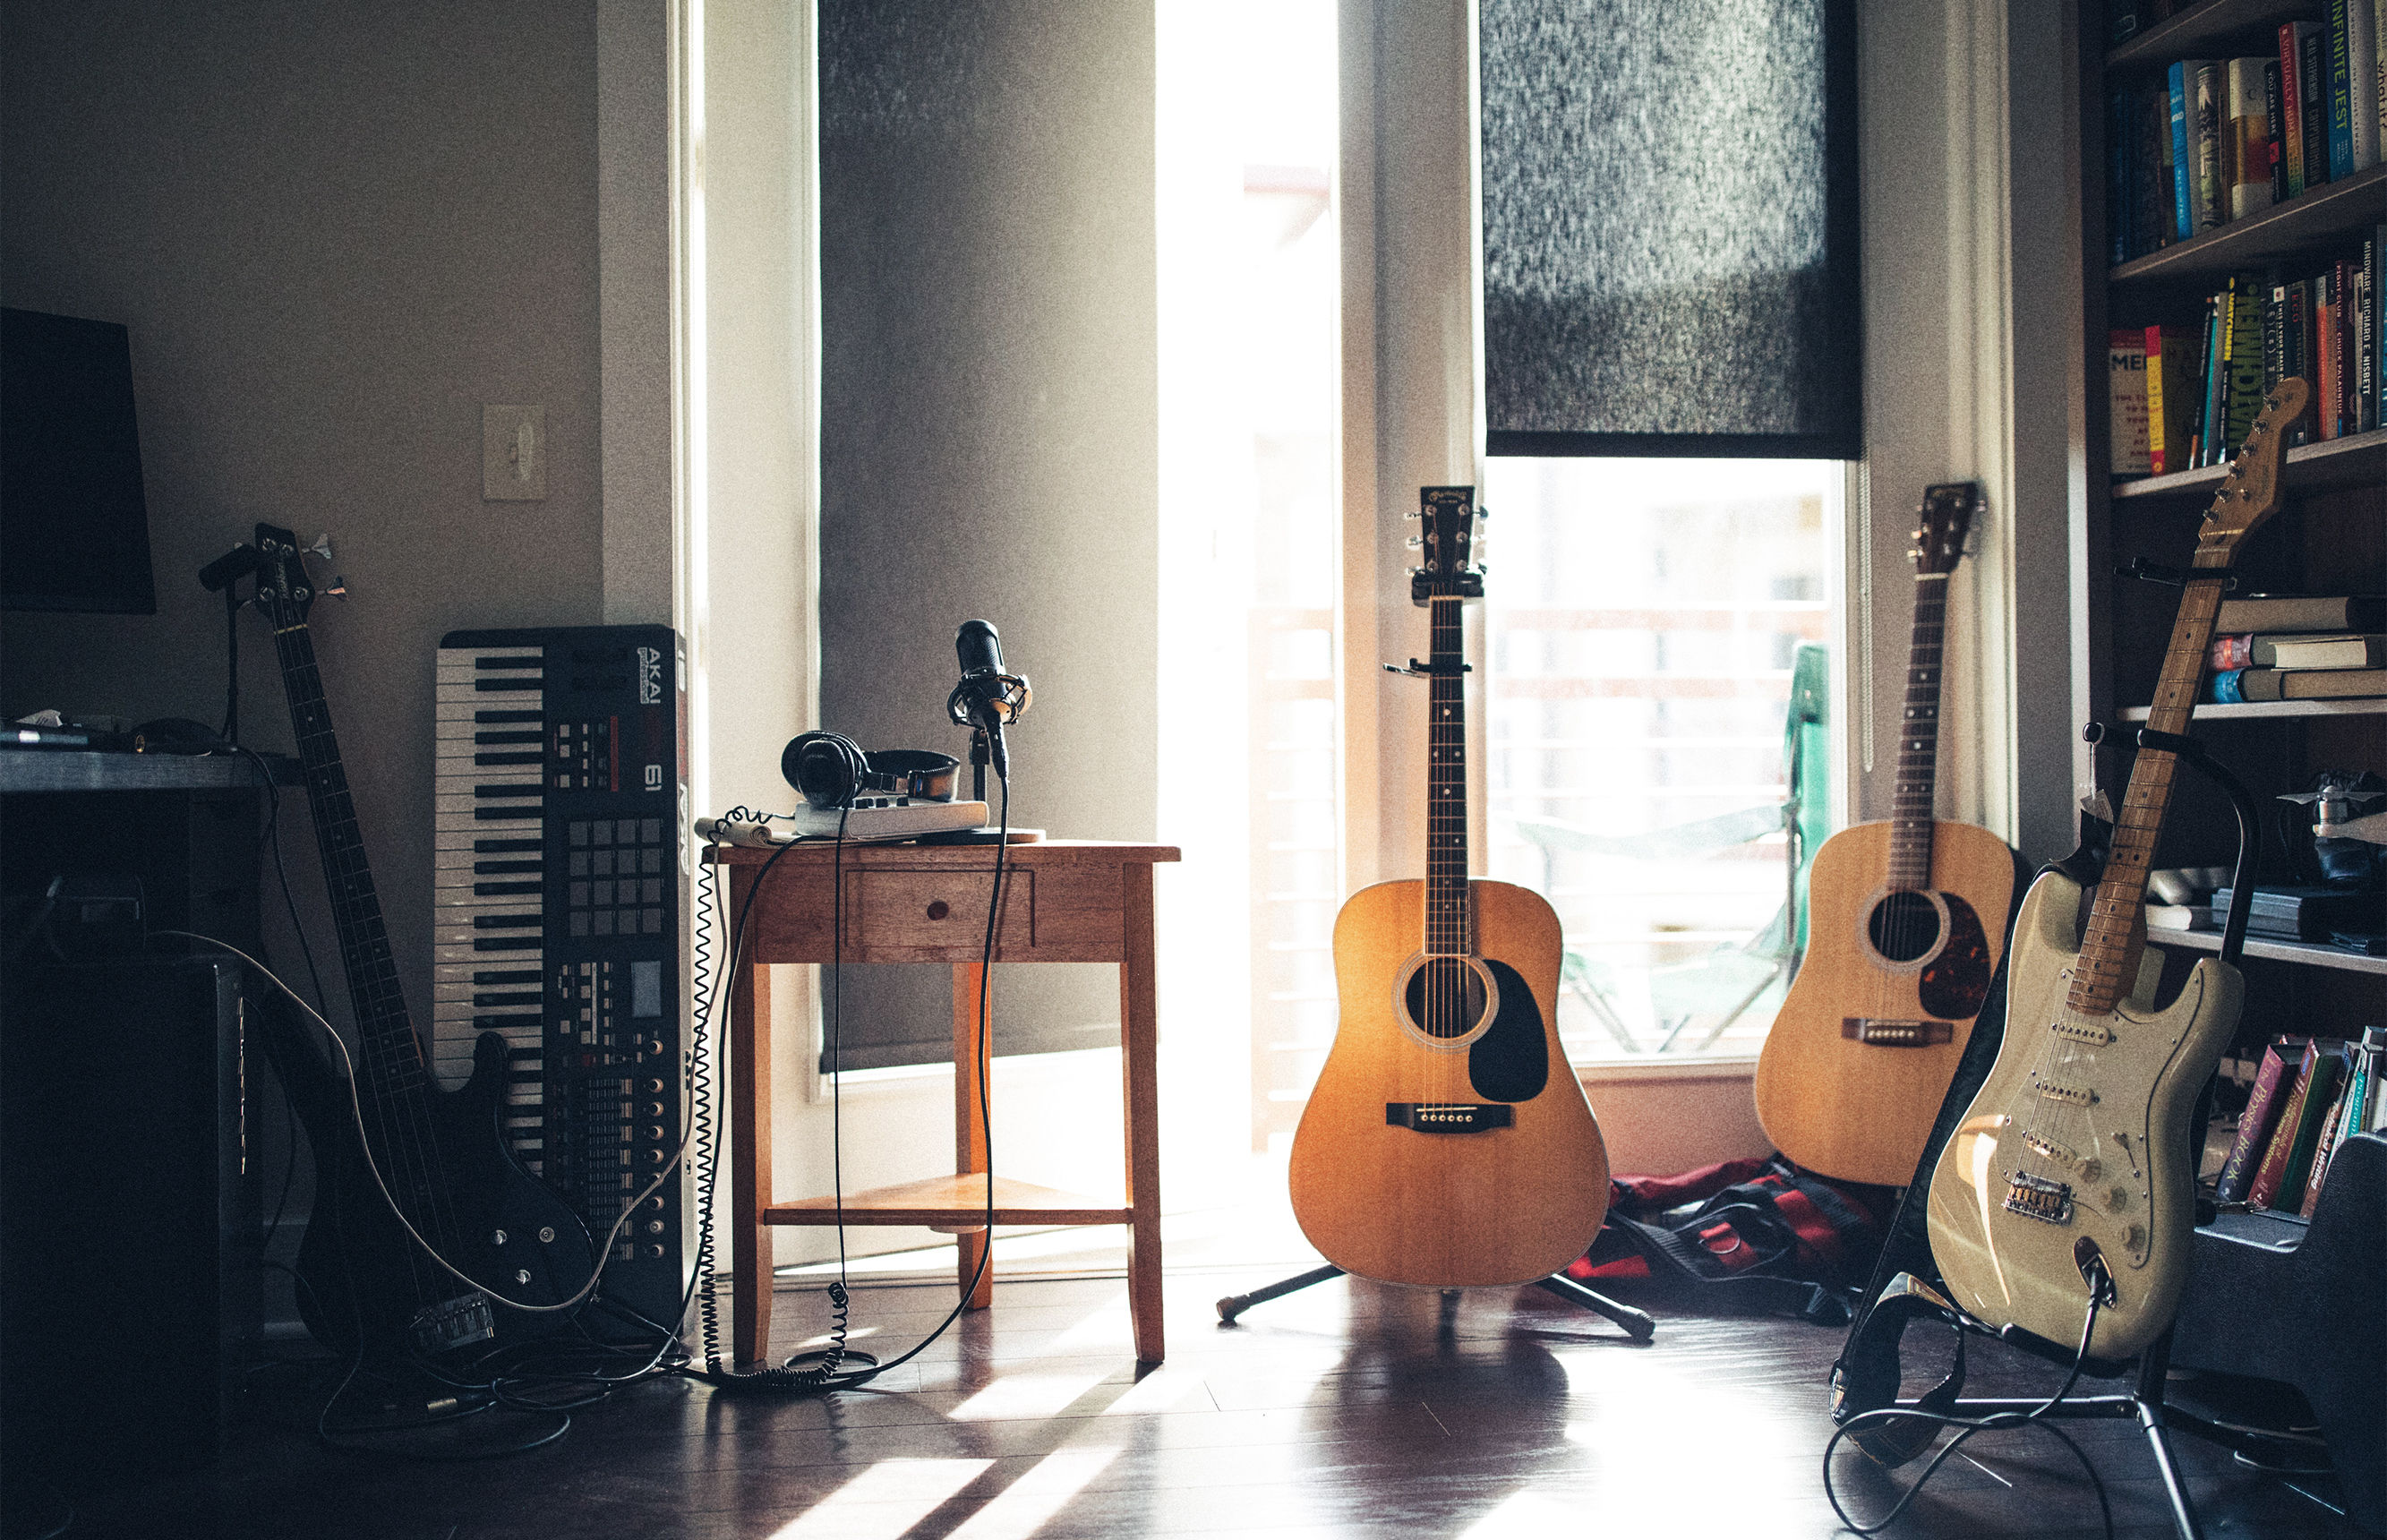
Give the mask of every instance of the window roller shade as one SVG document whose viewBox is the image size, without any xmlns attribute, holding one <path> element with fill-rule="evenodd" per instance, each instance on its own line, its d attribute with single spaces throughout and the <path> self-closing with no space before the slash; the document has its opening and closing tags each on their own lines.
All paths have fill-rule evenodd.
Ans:
<svg viewBox="0 0 2387 1540">
<path fill-rule="evenodd" d="M 1852 3 L 1842 0 L 1481 0 L 1480 27 L 1484 341 L 1489 449 L 1495 454 L 1855 458 L 1862 453 Z"/>
</svg>

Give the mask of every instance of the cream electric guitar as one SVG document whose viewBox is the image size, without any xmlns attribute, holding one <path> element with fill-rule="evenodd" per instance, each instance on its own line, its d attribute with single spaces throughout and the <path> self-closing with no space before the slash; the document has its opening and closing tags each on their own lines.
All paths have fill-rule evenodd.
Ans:
<svg viewBox="0 0 2387 1540">
<path fill-rule="evenodd" d="M 1996 1062 L 1940 1155 L 1926 1194 L 1931 1249 L 1951 1294 L 1976 1318 L 2072 1348 L 2081 1342 L 2092 1294 L 2102 1297 L 2088 1351 L 2105 1359 L 2126 1358 L 2154 1341 L 2171 1323 L 2184 1278 L 2193 1221 L 2192 1105 L 2236 1029 L 2243 984 L 2237 969 L 2216 959 L 2199 960 L 2171 1004 L 2154 1008 L 2161 958 L 2147 953 L 2143 891 L 2179 760 L 2171 751 L 2141 748 L 2083 933 L 2078 927 L 2086 890 L 2057 871 L 2042 875 L 2027 893 L 2011 947 L 2006 1029 Z M 2305 382 L 2291 378 L 2272 390 L 2204 522 L 2147 723 L 2153 731 L 2182 736 L 2191 722 L 2229 569 L 2239 543 L 2278 508 L 2282 426 L 2293 421 L 2309 395 Z"/>
<path fill-rule="evenodd" d="M 1554 1029 L 1561 952 L 1560 920 L 1539 893 L 1504 883 L 1469 878 L 1461 603 L 1483 593 L 1481 574 L 1471 568 L 1472 487 L 1428 487 L 1422 491 L 1424 563 L 1412 581 L 1413 599 L 1431 609 L 1431 660 L 1405 671 L 1430 680 L 1427 878 L 1380 883 L 1353 895 L 1339 913 L 1332 940 L 1341 1010 L 1336 1038 L 1296 1131 L 1289 1166 L 1293 1206 L 1306 1235 L 1343 1271 L 1383 1281 L 1443 1288 L 1540 1281 L 1585 1254 L 1607 1213 L 1608 1163 L 1599 1131 Z"/>
<path fill-rule="evenodd" d="M 1970 482 L 1927 487 L 1914 534 L 1915 610 L 1891 820 L 1845 828 L 1820 846 L 1812 870 L 1808 952 L 1763 1045 L 1753 1086 L 1761 1123 L 1775 1146 L 1800 1167 L 1842 1180 L 1902 1188 L 1913 1181 L 1939 1111 L 1989 990 L 2004 941 L 2016 880 L 2014 853 L 1992 832 L 1971 825 L 1935 821 L 1936 767 L 1948 583 L 1961 558 L 1977 492 Z"/>
</svg>

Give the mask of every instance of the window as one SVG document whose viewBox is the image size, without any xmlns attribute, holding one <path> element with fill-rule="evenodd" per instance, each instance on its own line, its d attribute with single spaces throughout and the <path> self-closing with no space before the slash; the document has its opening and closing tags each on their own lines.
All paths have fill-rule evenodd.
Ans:
<svg viewBox="0 0 2387 1540">
<path fill-rule="evenodd" d="M 1490 875 L 1546 892 L 1566 935 L 1560 1029 L 1576 1060 L 1755 1052 L 1786 985 L 1798 928 L 1785 911 L 1790 874 L 1783 810 L 1790 790 L 1784 734 L 1800 651 L 1830 635 L 1825 576 L 1833 560 L 1841 466 L 1831 461 L 1493 460 L 1484 491 L 1488 563 Z M 1820 828 L 1829 774 L 1816 731 L 1800 770 L 1812 828 Z"/>
</svg>

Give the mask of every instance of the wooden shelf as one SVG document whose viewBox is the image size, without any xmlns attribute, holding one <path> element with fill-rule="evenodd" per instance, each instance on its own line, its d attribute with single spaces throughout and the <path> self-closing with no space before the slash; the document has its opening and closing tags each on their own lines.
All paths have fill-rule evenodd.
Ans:
<svg viewBox="0 0 2387 1540">
<path fill-rule="evenodd" d="M 2173 61 L 2207 53 L 2209 44 L 2245 35 L 2259 28 L 2272 30 L 2281 21 L 2314 19 L 2319 7 L 2308 0 L 2207 0 L 2145 30 L 2108 51 L 2105 61 L 2107 69 L 2152 65 L 2167 67 Z"/>
<path fill-rule="evenodd" d="M 2364 698 L 2199 704 L 2193 710 L 2193 719 L 2200 722 L 2304 717 L 2387 715 L 2387 697 Z M 2124 723 L 2142 723 L 2150 719 L 2151 707 L 2138 706 L 2124 709 L 2118 715 Z"/>
<path fill-rule="evenodd" d="M 2107 276 L 2110 284 L 2172 282 L 2214 277 L 2343 236 L 2349 237 L 2366 225 L 2387 221 L 2387 163 L 2308 191 L 2297 197 L 2111 269 Z"/>
<path fill-rule="evenodd" d="M 2387 429 L 2377 429 L 2287 450 L 2281 482 L 2290 493 L 2323 490 L 2350 486 L 2374 484 L 2387 477 Z M 2112 484 L 2111 495 L 2115 501 L 2178 499 L 2196 504 L 2207 503 L 2229 472 L 2226 464 Z"/>
<path fill-rule="evenodd" d="M 2244 944 L 2244 954 L 2251 958 L 2286 962 L 2355 973 L 2387 976 L 2387 957 L 2372 956 L 2330 944 L 2259 939 L 2250 935 Z M 2218 931 L 2149 931 L 2149 940 L 2156 945 L 2204 952 L 2218 952 L 2221 939 Z"/>
<path fill-rule="evenodd" d="M 962 1227 L 984 1224 L 987 1215 L 987 1179 L 982 1175 L 945 1176 L 847 1194 L 842 1205 L 844 1222 L 850 1225 Z M 999 1177 L 993 1180 L 995 1224 L 1090 1225 L 1128 1223 L 1133 1211 L 1119 1204 Z M 764 1223 L 782 1225 L 827 1225 L 839 1222 L 839 1205 L 835 1198 L 824 1196 L 768 1205 L 764 1211 Z"/>
</svg>

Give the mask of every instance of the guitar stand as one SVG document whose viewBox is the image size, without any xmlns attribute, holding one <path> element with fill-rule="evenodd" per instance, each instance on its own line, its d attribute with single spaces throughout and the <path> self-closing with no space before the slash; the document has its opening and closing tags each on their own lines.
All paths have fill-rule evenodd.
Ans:
<svg viewBox="0 0 2387 1540">
<path fill-rule="evenodd" d="M 1647 1343 L 1655 1335 L 1655 1321 L 1648 1314 L 1603 1294 L 1565 1275 L 1556 1274 L 1534 1281 L 1534 1286 L 1598 1313 L 1622 1327 L 1635 1342 Z M 1344 1269 L 1329 1264 L 1251 1292 L 1219 1299 L 1216 1305 L 1221 1323 L 1231 1324 L 1247 1308 L 1345 1275 Z M 1441 1290 L 1441 1323 L 1446 1331 L 1455 1319 L 1459 1290 Z"/>
<path fill-rule="evenodd" d="M 1942 1386 L 1913 1400 L 1895 1400 L 1896 1338 L 1888 1345 L 1892 1398 L 1873 1408 L 1856 1403 L 1866 1397 L 1852 1393 L 1834 1409 L 1836 1422 L 1870 1410 L 1914 1409 L 1964 1419 L 2039 1412 L 2036 1421 L 2128 1419 L 2143 1431 L 2161 1477 L 2179 1540 L 2203 1540 L 2202 1529 L 2168 1438 L 2172 1426 L 2241 1453 L 2258 1449 L 2264 1442 L 2166 1404 L 2172 1332 L 2169 1327 L 2137 1356 L 2135 1383 L 2128 1393 L 2067 1396 L 2041 1412 L 2045 1398 L 1984 1397 L 1959 1399 L 1962 1378 L 1961 1341 L 1957 1370 Z M 2242 954 L 2259 849 L 2259 826 L 2252 796 L 2236 776 L 2209 758 L 2201 743 L 2185 737 L 2144 728 L 2130 732 L 2090 722 L 2082 729 L 2085 742 L 2126 739 L 2141 750 L 2169 752 L 2213 781 L 2230 800 L 2240 828 L 2231 903 L 2223 928 L 2218 957 L 2234 967 Z M 1880 1426 L 1850 1436 L 1866 1453 L 1886 1466 L 1896 1466 L 1923 1453 L 1936 1438 L 1940 1425 L 1885 1419 Z M 1963 1332 L 1992 1336 L 2069 1368 L 2077 1358 L 2075 1349 L 2015 1331 L 1996 1332 L 1948 1306 L 1932 1311 Z M 1858 1343 L 1888 1292 L 1878 1289 L 1861 1312 L 1835 1377 L 1844 1390 L 1853 1391 Z M 1918 1169 L 1914 1191 L 1926 1190 L 1942 1142 L 1935 1140 Z M 2130 1372 L 2129 1360 L 2101 1364 L 2088 1370 L 2104 1379 Z M 2161 573 L 2132 571 L 2126 574 L 2153 581 L 2169 580 Z M 2201 1110 L 2192 1126 L 2203 1127 Z"/>
</svg>

